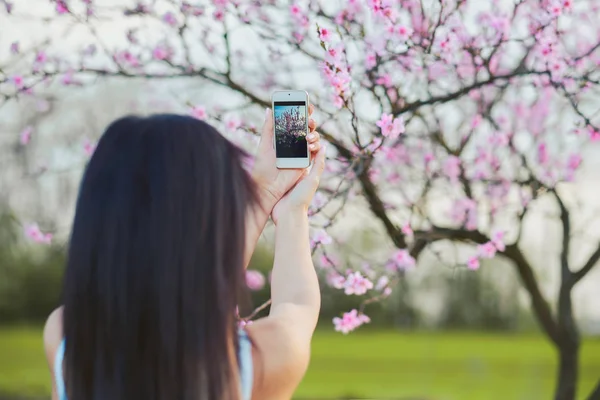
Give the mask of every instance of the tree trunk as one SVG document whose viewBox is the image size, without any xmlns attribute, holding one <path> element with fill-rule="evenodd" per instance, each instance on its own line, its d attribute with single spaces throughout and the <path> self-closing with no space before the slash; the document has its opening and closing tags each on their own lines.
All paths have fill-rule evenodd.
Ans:
<svg viewBox="0 0 600 400">
<path fill-rule="evenodd" d="M 559 364 L 557 382 L 557 386 L 555 394 L 555 400 L 575 400 L 576 396 L 577 380 L 578 376 L 579 344 L 567 343 L 559 345 Z"/>
<path fill-rule="evenodd" d="M 564 276 L 560 287 L 558 306 L 558 339 L 556 342 L 559 354 L 559 362 L 555 400 L 575 400 L 579 365 L 579 358 L 580 340 L 578 330 L 573 316 L 571 296 L 572 284 L 569 276 Z"/>
<path fill-rule="evenodd" d="M 587 400 L 600 400 L 600 380 L 599 380 L 596 386 L 591 393 Z"/>
</svg>

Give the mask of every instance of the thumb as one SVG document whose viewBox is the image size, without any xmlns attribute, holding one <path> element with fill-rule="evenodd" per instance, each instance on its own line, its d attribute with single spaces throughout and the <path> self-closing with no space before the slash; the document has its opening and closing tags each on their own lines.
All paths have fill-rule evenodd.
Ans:
<svg viewBox="0 0 600 400">
<path fill-rule="evenodd" d="M 273 120 L 273 116 L 272 111 L 268 106 L 265 110 L 265 122 L 264 122 L 261 134 L 261 142 L 260 147 L 266 148 L 273 147 L 273 137 L 274 133 Z"/>
</svg>

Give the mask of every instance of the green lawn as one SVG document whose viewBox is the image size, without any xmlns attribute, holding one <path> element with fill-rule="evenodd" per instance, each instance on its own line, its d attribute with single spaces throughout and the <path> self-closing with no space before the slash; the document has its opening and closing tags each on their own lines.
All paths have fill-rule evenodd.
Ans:
<svg viewBox="0 0 600 400">
<path fill-rule="evenodd" d="M 297 399 L 381 398 L 436 400 L 522 400 L 550 399 L 554 383 L 555 352 L 543 338 L 535 336 L 457 333 L 427 333 L 401 334 L 390 332 L 360 332 L 346 336 L 326 331 L 319 331 L 314 338 L 311 366 L 297 393 Z M 49 390 L 46 363 L 43 356 L 40 331 L 36 329 L 22 328 L 0 330 L 0 392 L 28 395 L 46 394 Z M 600 339 L 589 339 L 584 341 L 581 358 L 580 399 L 584 399 L 600 376 Z"/>
</svg>

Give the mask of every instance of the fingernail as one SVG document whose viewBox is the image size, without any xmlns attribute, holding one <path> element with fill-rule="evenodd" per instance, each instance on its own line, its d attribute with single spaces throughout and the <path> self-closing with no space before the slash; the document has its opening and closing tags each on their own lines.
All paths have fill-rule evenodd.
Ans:
<svg viewBox="0 0 600 400">
<path fill-rule="evenodd" d="M 309 134 L 307 138 L 310 140 L 312 140 L 315 136 L 315 135 L 311 133 L 312 134 Z"/>
</svg>

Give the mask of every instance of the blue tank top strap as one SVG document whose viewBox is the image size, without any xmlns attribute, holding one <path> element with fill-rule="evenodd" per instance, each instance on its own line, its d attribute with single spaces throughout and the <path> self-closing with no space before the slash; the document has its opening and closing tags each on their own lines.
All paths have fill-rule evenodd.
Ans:
<svg viewBox="0 0 600 400">
<path fill-rule="evenodd" d="M 57 350 L 55 358 L 54 369 L 55 378 L 57 395 L 59 400 L 67 400 L 66 392 L 64 383 L 63 374 L 63 362 L 65 350 L 65 339 L 63 339 L 60 344 Z"/>
<path fill-rule="evenodd" d="M 245 330 L 239 329 L 239 348 L 240 370 L 240 376 L 242 396 L 242 400 L 250 400 L 251 398 L 253 385 L 253 373 L 252 346 L 250 340 Z M 56 387 L 58 398 L 60 400 L 68 400 L 65 387 L 63 375 L 63 364 L 65 349 L 65 339 L 63 339 L 60 344 L 55 355 L 54 370 Z"/>
<path fill-rule="evenodd" d="M 242 399 L 246 400 L 250 400 L 252 395 L 253 381 L 253 371 L 252 348 L 251 342 L 245 330 L 241 329 L 239 331 L 239 348 L 240 376 L 242 395 Z"/>
</svg>

